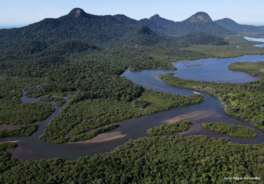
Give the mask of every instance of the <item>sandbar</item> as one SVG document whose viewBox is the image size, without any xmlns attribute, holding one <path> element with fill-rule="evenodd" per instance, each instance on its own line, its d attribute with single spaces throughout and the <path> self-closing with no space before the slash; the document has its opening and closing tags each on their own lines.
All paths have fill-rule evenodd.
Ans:
<svg viewBox="0 0 264 184">
<path fill-rule="evenodd" d="M 176 116 L 170 119 L 168 119 L 164 121 L 163 120 L 163 124 L 168 124 L 179 121 L 184 120 L 200 120 L 211 117 L 217 118 L 215 117 L 221 117 L 221 115 L 215 111 L 209 110 L 201 110 L 199 111 L 195 111 L 188 113 Z"/>
<path fill-rule="evenodd" d="M 78 144 L 91 143 L 95 143 L 104 142 L 116 139 L 118 139 L 122 138 L 126 136 L 125 134 L 121 134 L 121 132 L 119 131 L 115 131 L 113 132 L 103 133 L 98 135 L 95 137 L 89 140 L 74 142 L 70 142 L 67 144 Z"/>
</svg>

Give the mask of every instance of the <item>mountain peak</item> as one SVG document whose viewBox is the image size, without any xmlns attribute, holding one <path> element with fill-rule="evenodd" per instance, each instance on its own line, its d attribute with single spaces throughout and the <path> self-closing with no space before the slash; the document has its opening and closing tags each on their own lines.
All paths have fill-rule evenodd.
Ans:
<svg viewBox="0 0 264 184">
<path fill-rule="evenodd" d="M 224 19 L 219 19 L 222 21 L 236 23 L 236 24 L 238 23 L 233 20 L 229 18 L 222 18 Z M 217 21 L 219 21 L 218 19 Z"/>
<path fill-rule="evenodd" d="M 207 22 L 205 23 L 209 22 L 212 22 L 212 19 L 211 18 L 207 13 L 203 12 L 198 12 L 192 16 L 188 19 L 186 19 L 190 22 L 198 23 L 199 22 Z"/>
<path fill-rule="evenodd" d="M 79 8 L 73 8 L 75 9 L 71 10 L 69 14 L 75 17 L 75 18 L 82 17 L 86 17 L 87 15 L 87 14 L 83 9 Z"/>
<path fill-rule="evenodd" d="M 160 18 L 159 14 L 156 14 L 151 17 L 153 17 Z"/>
</svg>

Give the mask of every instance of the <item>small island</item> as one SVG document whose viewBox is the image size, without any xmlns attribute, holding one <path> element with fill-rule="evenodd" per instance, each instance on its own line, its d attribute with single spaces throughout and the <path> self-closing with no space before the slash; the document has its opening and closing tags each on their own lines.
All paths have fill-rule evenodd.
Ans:
<svg viewBox="0 0 264 184">
<path fill-rule="evenodd" d="M 225 134 L 229 134 L 232 137 L 242 137 L 240 138 L 249 137 L 256 137 L 257 135 L 256 131 L 253 129 L 245 126 L 237 125 L 233 125 L 227 124 L 220 122 L 218 123 L 205 123 L 201 126 L 203 126 L 203 128 L 208 129 L 212 131 L 214 131 Z"/>
<path fill-rule="evenodd" d="M 160 126 L 157 126 L 148 130 L 147 133 L 150 137 L 151 136 L 163 135 L 176 133 L 183 132 L 189 129 L 189 125 L 193 122 L 191 121 L 179 121 L 172 123 L 168 124 L 164 124 Z"/>
<path fill-rule="evenodd" d="M 28 137 L 32 135 L 37 129 L 38 127 L 39 126 L 35 124 L 32 124 L 28 125 L 23 125 L 16 129 L 10 129 L 12 130 L 6 129 L 0 129 L 0 138 L 10 137 L 23 136 Z"/>
</svg>

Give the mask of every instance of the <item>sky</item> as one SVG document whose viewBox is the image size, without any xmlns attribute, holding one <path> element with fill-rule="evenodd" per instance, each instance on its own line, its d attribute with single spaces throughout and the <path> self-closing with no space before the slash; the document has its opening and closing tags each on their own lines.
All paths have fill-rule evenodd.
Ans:
<svg viewBox="0 0 264 184">
<path fill-rule="evenodd" d="M 162 0 L 103 0 L 28 0 L 13 0 L 9 1 L 5 0 L 0 0 L 0 27 L 22 26 L 37 22 L 46 18 L 57 18 L 69 13 L 74 7 L 82 8 L 85 12 L 96 15 L 109 15 L 124 14 L 131 18 L 138 20 L 144 18 L 148 18 L 156 14 L 158 14 L 164 18 L 175 21 L 181 21 L 186 19 L 197 12 L 202 11 L 208 13 L 214 21 L 215 20 L 226 18 L 230 18 L 241 24 L 264 25 L 264 13 L 263 9 L 264 5 L 264 0 Z"/>
</svg>

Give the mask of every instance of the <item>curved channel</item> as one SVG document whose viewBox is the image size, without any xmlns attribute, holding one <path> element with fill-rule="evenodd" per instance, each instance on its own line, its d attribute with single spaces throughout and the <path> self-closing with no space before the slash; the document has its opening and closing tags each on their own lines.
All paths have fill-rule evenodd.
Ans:
<svg viewBox="0 0 264 184">
<path fill-rule="evenodd" d="M 204 92 L 199 92 L 205 97 L 203 103 L 183 107 L 170 109 L 170 110 L 135 118 L 130 119 L 119 122 L 120 127 L 113 131 L 120 131 L 126 137 L 105 142 L 95 143 L 73 144 L 54 144 L 40 140 L 38 136 L 43 133 L 44 129 L 51 119 L 57 116 L 62 107 L 55 107 L 55 102 L 43 102 L 38 99 L 30 99 L 25 97 L 25 93 L 23 90 L 23 96 L 21 99 L 22 102 L 29 102 L 33 101 L 51 104 L 56 108 L 55 112 L 49 117 L 41 123 L 37 131 L 31 137 L 18 137 L 1 139 L 1 142 L 20 140 L 17 142 L 18 147 L 10 151 L 14 157 L 22 161 L 28 160 L 56 158 L 57 157 L 72 160 L 84 156 L 98 154 L 110 151 L 131 139 L 136 139 L 145 136 L 147 130 L 152 127 L 159 125 L 166 120 L 179 116 L 185 119 L 193 120 L 193 123 L 187 132 L 181 134 L 185 136 L 190 135 L 205 135 L 210 138 L 212 137 L 219 138 L 225 137 L 229 138 L 232 142 L 244 144 L 258 144 L 264 142 L 264 134 L 252 125 L 227 115 L 221 107 L 220 101 L 216 98 Z M 220 63 L 215 63 L 223 68 L 223 71 L 219 70 L 219 74 L 227 70 L 235 77 L 227 79 L 230 82 L 243 82 L 237 75 L 242 75 L 244 81 L 252 81 L 258 79 L 241 72 L 229 71 L 226 66 L 231 62 L 240 61 L 249 61 L 253 62 L 260 61 L 264 59 L 262 55 L 248 55 L 235 58 L 225 58 L 219 59 L 213 58 L 191 61 L 184 61 L 173 64 L 180 69 L 176 70 L 146 70 L 139 72 L 133 72 L 127 71 L 121 75 L 133 81 L 133 82 L 146 88 L 173 94 L 179 94 L 188 96 L 194 93 L 196 91 L 171 86 L 165 83 L 159 78 L 159 74 L 162 73 L 174 72 L 176 76 L 179 75 L 184 68 L 179 67 L 180 64 L 187 65 L 192 65 L 192 67 L 185 66 L 185 72 L 189 71 L 192 73 L 195 71 L 187 69 L 194 68 L 204 74 L 200 76 L 205 79 L 208 74 L 203 71 L 203 63 L 214 63 L 217 59 Z M 259 136 L 252 138 L 233 138 L 229 136 L 210 131 L 202 128 L 202 124 L 205 122 L 220 122 L 220 121 L 231 124 L 247 126 L 256 130 Z M 218 79 L 216 77 L 214 80 L 221 79 L 221 74 Z M 66 102 L 65 106 L 69 101 L 66 97 Z M 198 66 L 196 62 L 200 63 Z"/>
</svg>

